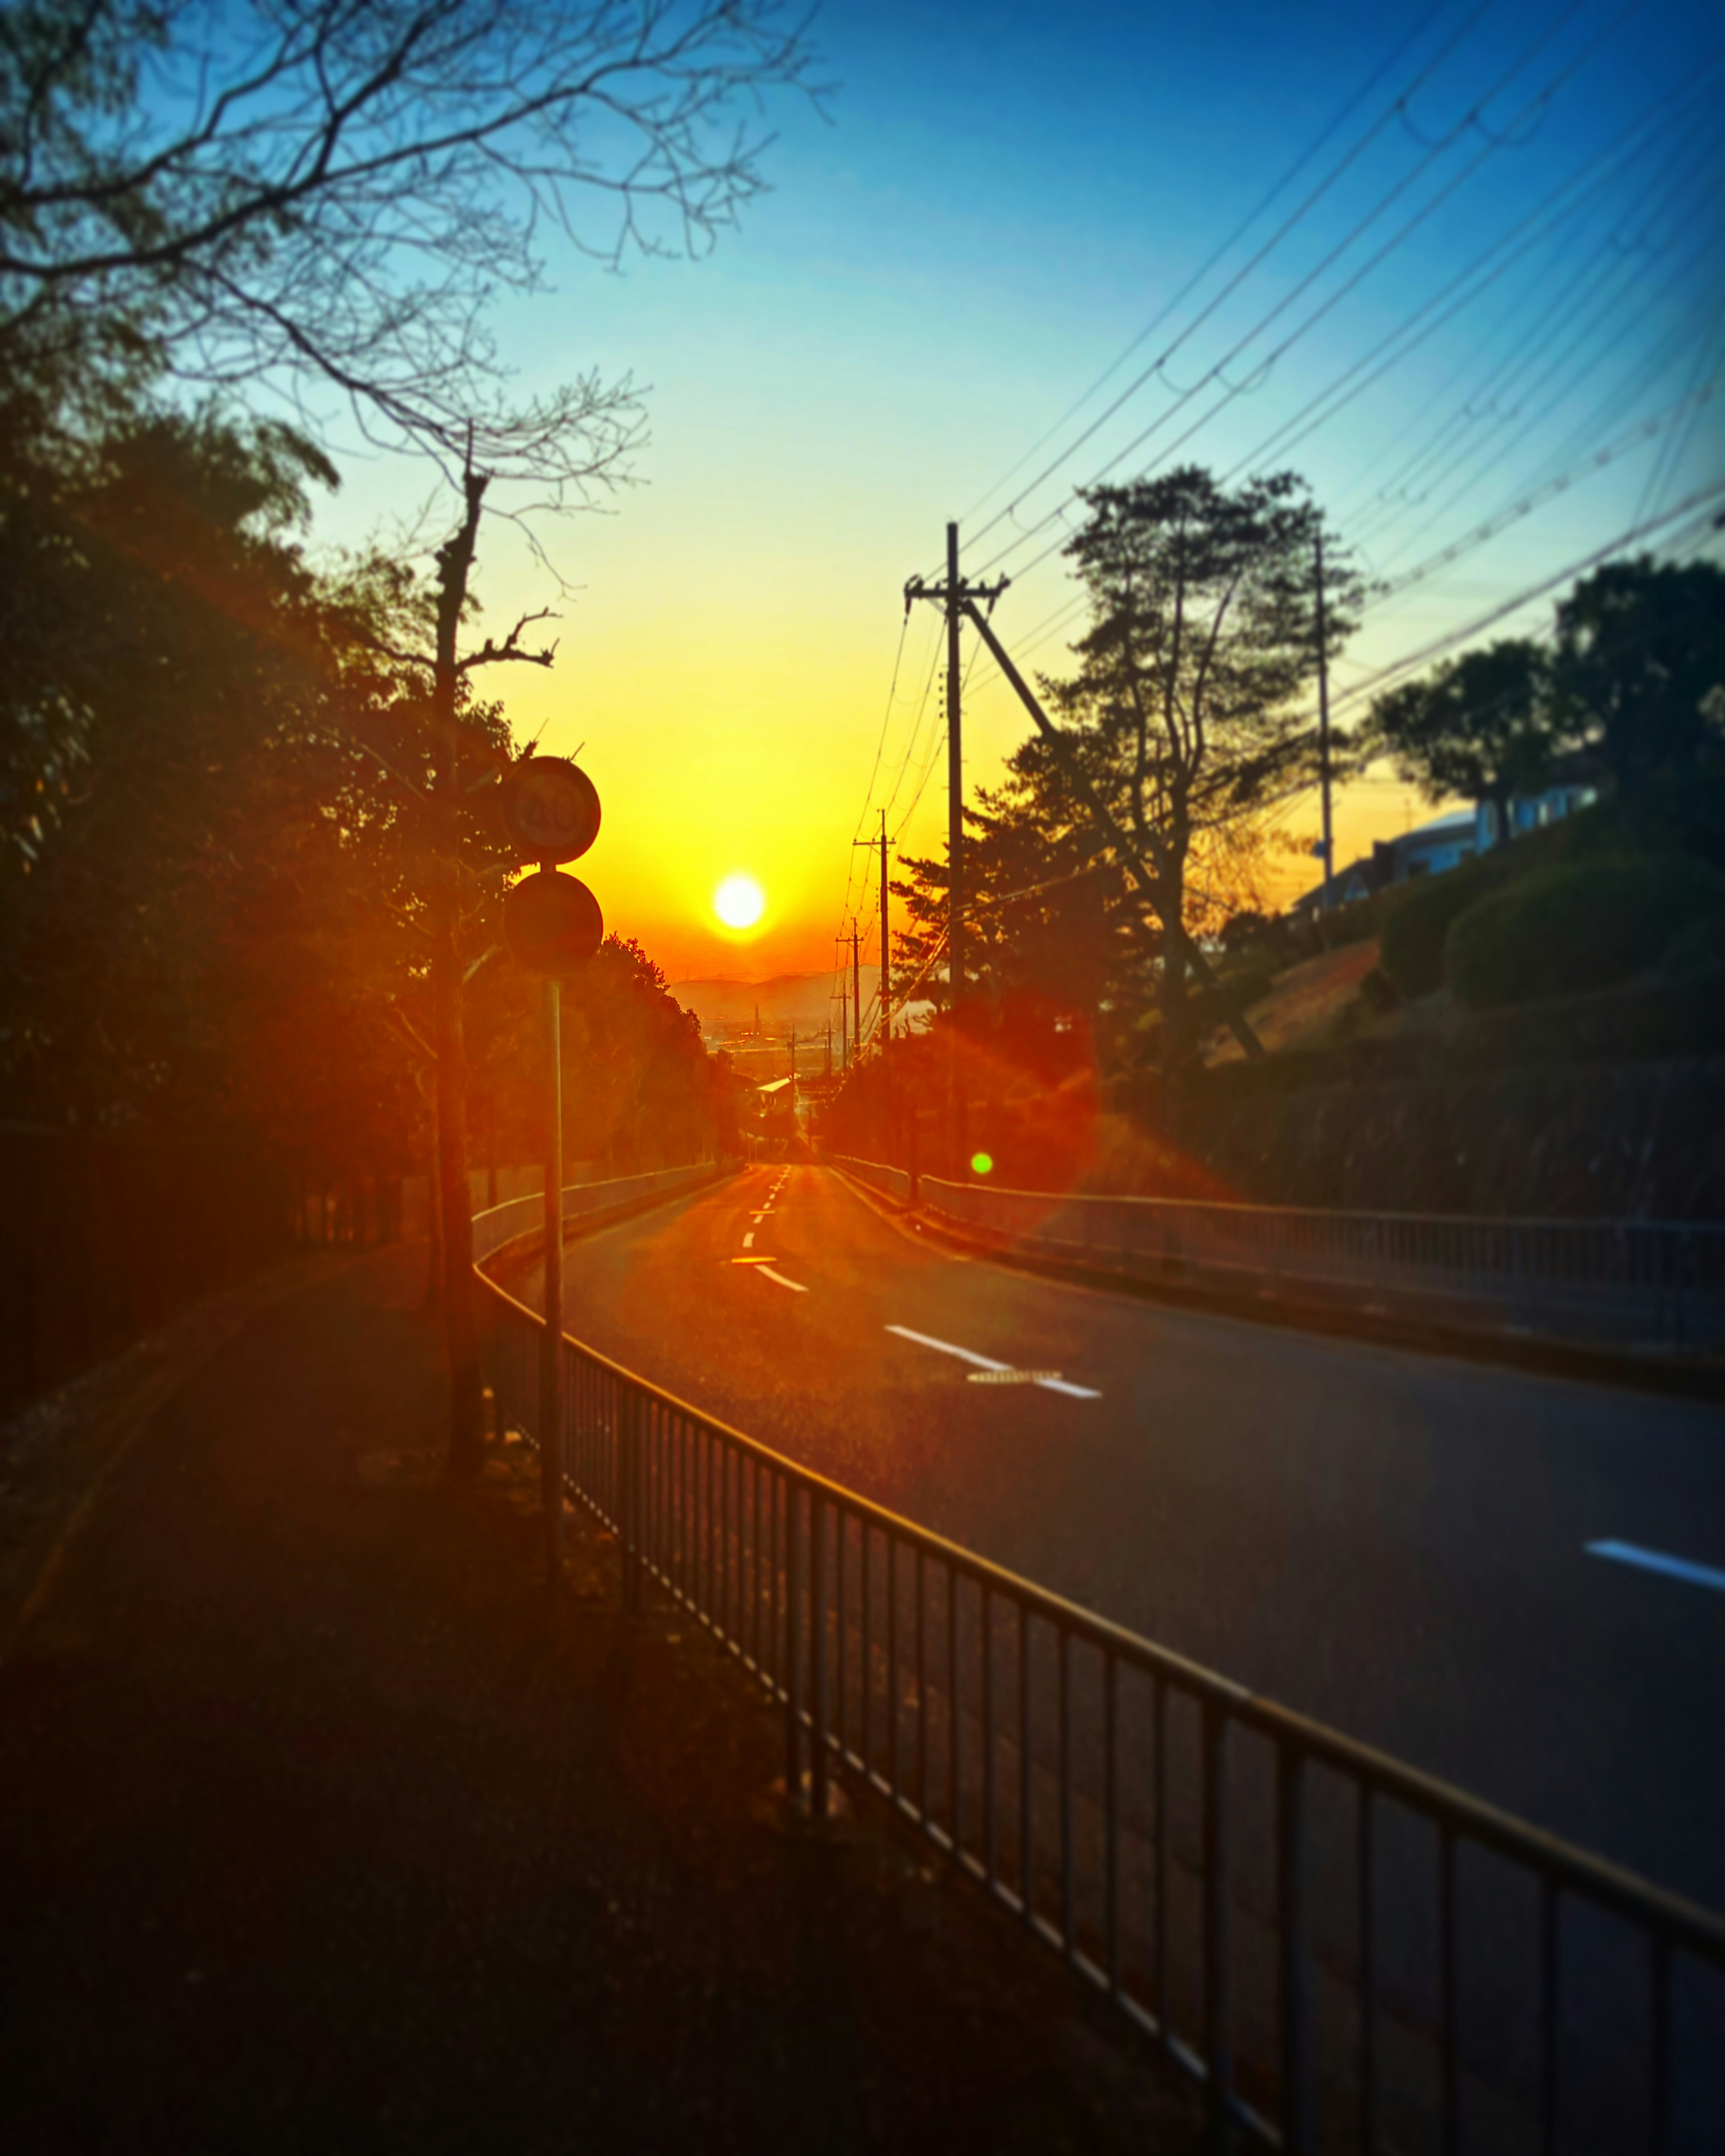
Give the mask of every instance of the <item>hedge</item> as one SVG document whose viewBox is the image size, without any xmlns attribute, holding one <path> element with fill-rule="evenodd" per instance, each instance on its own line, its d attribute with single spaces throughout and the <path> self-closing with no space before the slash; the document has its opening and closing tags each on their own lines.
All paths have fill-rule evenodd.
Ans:
<svg viewBox="0 0 1725 2156">
<path fill-rule="evenodd" d="M 1613 987 L 1656 965 L 1686 924 L 1725 908 L 1725 877 L 1681 855 L 1651 855 L 1571 864 L 1538 870 L 1471 904 L 1452 919 L 1444 947 L 1444 971 L 1457 998 L 1474 1008 L 1497 1008 Z"/>
<path fill-rule="evenodd" d="M 1403 997 L 1411 998 L 1430 993 L 1445 984 L 1445 942 L 1452 923 L 1502 876 L 1502 855 L 1494 854 L 1405 885 L 1394 891 L 1384 917 L 1379 956 L 1380 968 Z"/>
</svg>

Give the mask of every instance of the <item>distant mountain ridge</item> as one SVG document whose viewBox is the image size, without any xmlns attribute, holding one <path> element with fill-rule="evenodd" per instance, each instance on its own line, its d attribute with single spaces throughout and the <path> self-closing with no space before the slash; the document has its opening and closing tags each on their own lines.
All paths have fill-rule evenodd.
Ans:
<svg viewBox="0 0 1725 2156">
<path fill-rule="evenodd" d="M 839 1011 L 832 998 L 834 976 L 824 973 L 782 974 L 757 982 L 720 978 L 695 978 L 668 983 L 668 992 L 678 1003 L 696 1012 L 704 1025 L 747 1024 L 758 1013 L 762 1026 L 791 1024 L 823 1029 L 830 1018 L 837 1035 Z M 863 1006 L 865 1017 L 875 989 L 877 968 L 865 963 L 860 968 Z"/>
</svg>

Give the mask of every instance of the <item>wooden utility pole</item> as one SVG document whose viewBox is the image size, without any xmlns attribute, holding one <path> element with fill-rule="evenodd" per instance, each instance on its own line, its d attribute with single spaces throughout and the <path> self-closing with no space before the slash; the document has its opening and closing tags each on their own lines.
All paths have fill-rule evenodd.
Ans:
<svg viewBox="0 0 1725 2156">
<path fill-rule="evenodd" d="M 968 586 L 961 580 L 958 562 L 958 526 L 949 521 L 947 527 L 947 572 L 945 583 L 929 586 L 921 578 L 911 578 L 905 587 L 906 612 L 912 600 L 922 598 L 942 607 L 946 615 L 947 639 L 947 714 L 948 759 L 948 916 L 947 937 L 951 1038 L 948 1065 L 948 1102 L 954 1160 L 960 1174 L 968 1152 L 967 1111 L 959 1039 L 965 988 L 961 626 L 965 613 L 979 598 L 991 608 L 1009 582 L 1004 576 L 993 586 Z"/>
<path fill-rule="evenodd" d="M 1333 908 L 1333 841 L 1328 682 L 1322 537 L 1321 527 L 1315 538 L 1316 592 L 1316 620 L 1319 699 L 1322 819 L 1322 836 L 1324 865 L 1321 911 L 1327 912 Z"/>
<path fill-rule="evenodd" d="M 860 980 L 860 950 L 858 926 L 854 920 L 851 935 L 853 968 L 852 986 L 854 1004 L 853 1014 L 853 1037 L 856 1054 L 860 1059 L 861 1049 L 861 1009 Z"/>
<path fill-rule="evenodd" d="M 888 844 L 885 809 L 880 812 L 880 965 L 879 991 L 882 1045 L 883 1067 L 891 1042 L 891 1007 L 889 990 L 890 952 L 888 871 Z"/>
<path fill-rule="evenodd" d="M 483 1459 L 483 1390 L 473 1302 L 471 1214 L 466 1145 L 466 1079 L 462 1009 L 462 970 L 459 947 L 460 780 L 457 723 L 457 638 L 475 556 L 487 477 L 469 467 L 463 475 L 464 513 L 458 528 L 438 551 L 432 713 L 435 764 L 433 793 L 434 857 L 429 911 L 434 1024 L 439 1188 L 442 1229 L 444 1337 L 450 1383 L 450 1420 L 446 1472 L 453 1481 L 469 1481 L 479 1472 Z"/>
<path fill-rule="evenodd" d="M 949 855 L 948 965 L 952 1014 L 956 1034 L 965 978 L 964 956 L 962 697 L 960 626 L 962 619 L 958 560 L 958 526 L 951 521 L 947 526 L 947 567 L 946 602 L 947 649 L 947 709 L 948 765 L 948 839 Z M 963 1153 L 962 1087 L 957 1102 L 960 1126 L 958 1151 L 961 1159 Z"/>
<path fill-rule="evenodd" d="M 884 1059 L 890 1038 L 889 973 L 888 868 L 888 847 L 885 810 L 880 811 L 881 828 L 877 839 L 853 839 L 853 846 L 879 851 L 880 937 L 881 944 L 878 995 L 879 1015 L 877 1034 Z M 856 996 L 856 1045 L 860 1055 L 862 1037 L 857 928 L 853 926 L 853 982 Z"/>
</svg>

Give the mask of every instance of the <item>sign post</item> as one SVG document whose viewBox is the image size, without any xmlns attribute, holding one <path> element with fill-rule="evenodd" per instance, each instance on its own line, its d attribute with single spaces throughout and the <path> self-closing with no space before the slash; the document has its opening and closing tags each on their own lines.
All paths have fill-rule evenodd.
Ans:
<svg viewBox="0 0 1725 2156">
<path fill-rule="evenodd" d="M 548 1582 L 559 1580 L 562 1571 L 563 1468 L 562 1427 L 563 1418 L 562 1343 L 563 1327 L 562 1207 L 563 1160 L 561 1070 L 561 982 L 555 975 L 545 977 L 543 987 L 548 1119 L 543 1209 L 543 1326 L 540 1345 L 539 1398 L 541 1492 L 545 1561 Z"/>
<path fill-rule="evenodd" d="M 604 937 L 602 910 L 584 882 L 557 873 L 557 863 L 578 858 L 591 846 L 600 826 L 600 803 L 590 778 L 567 759 L 535 757 L 512 766 L 504 780 L 502 812 L 506 830 L 524 858 L 537 859 L 540 871 L 512 886 L 504 900 L 503 923 L 506 942 L 520 963 L 543 977 L 547 1131 L 543 1200 L 544 1309 L 540 1348 L 538 1425 L 542 1511 L 547 1583 L 562 1579 L 563 1508 L 562 1213 L 563 1162 L 561 1054 L 561 986 L 562 978 L 587 964 Z"/>
</svg>

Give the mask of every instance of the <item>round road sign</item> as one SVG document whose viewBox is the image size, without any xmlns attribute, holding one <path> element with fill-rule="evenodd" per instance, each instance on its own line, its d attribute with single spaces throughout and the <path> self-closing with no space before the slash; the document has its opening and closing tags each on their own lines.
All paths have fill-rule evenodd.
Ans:
<svg viewBox="0 0 1725 2156">
<path fill-rule="evenodd" d="M 584 882 L 548 868 L 516 884 L 504 896 L 502 928 L 511 953 L 528 971 L 562 978 L 577 971 L 594 956 L 604 937 L 603 920 L 598 902 Z"/>
<path fill-rule="evenodd" d="M 531 756 L 509 767 L 502 780 L 501 808 L 505 830 L 522 858 L 562 863 L 578 858 L 593 845 L 602 821 L 599 798 L 591 779 L 570 759 Z"/>
</svg>

